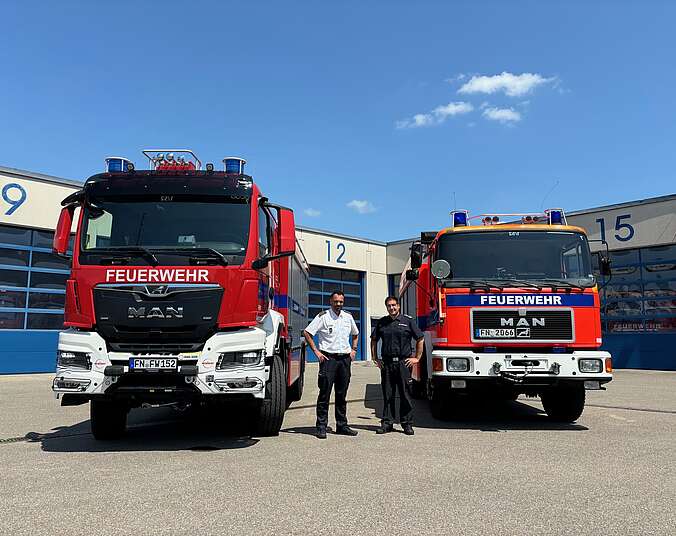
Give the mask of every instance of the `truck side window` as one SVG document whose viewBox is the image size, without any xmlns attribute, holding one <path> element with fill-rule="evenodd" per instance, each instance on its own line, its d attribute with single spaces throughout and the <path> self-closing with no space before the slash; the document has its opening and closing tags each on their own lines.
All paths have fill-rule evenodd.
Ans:
<svg viewBox="0 0 676 536">
<path fill-rule="evenodd" d="M 258 212 L 259 244 L 259 256 L 261 257 L 266 255 L 270 253 L 269 232 L 269 224 L 268 215 L 266 211 L 260 206 Z"/>
</svg>

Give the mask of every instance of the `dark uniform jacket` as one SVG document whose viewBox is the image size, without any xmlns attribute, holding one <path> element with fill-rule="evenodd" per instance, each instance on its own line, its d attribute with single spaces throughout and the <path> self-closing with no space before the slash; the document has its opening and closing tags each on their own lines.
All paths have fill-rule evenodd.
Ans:
<svg viewBox="0 0 676 536">
<path fill-rule="evenodd" d="M 416 322 L 407 315 L 401 314 L 393 319 L 388 315 L 383 317 L 378 320 L 372 334 L 372 338 L 376 340 L 382 339 L 381 355 L 383 359 L 394 358 L 408 358 L 412 353 L 412 339 L 417 341 L 423 338 L 423 333 L 419 328 Z"/>
</svg>

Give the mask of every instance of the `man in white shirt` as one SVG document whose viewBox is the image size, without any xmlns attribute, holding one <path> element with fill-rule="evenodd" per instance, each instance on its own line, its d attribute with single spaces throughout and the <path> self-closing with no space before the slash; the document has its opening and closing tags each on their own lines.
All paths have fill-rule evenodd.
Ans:
<svg viewBox="0 0 676 536">
<path fill-rule="evenodd" d="M 325 440 L 328 421 L 328 408 L 332 389 L 335 384 L 335 404 L 336 434 L 355 436 L 357 432 L 348 426 L 346 413 L 347 407 L 346 398 L 351 372 L 351 362 L 355 359 L 358 342 L 359 331 L 351 314 L 343 310 L 344 294 L 340 291 L 334 291 L 330 297 L 331 308 L 317 315 L 304 331 L 304 336 L 308 344 L 319 360 L 320 364 L 318 381 L 319 387 L 319 394 L 317 402 L 317 437 Z M 314 335 L 318 336 L 318 350 L 313 339 Z"/>
</svg>

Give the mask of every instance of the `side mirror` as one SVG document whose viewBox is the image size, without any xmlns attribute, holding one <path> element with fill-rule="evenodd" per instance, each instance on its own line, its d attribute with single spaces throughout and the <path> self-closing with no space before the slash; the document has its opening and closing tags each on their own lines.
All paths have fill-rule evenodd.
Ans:
<svg viewBox="0 0 676 536">
<path fill-rule="evenodd" d="M 411 248 L 411 252 L 410 257 L 411 261 L 410 264 L 412 269 L 419 269 L 422 265 L 422 245 L 419 243 L 414 243 Z"/>
<path fill-rule="evenodd" d="M 70 238 L 70 234 L 73 221 L 73 217 L 75 209 L 75 206 L 71 205 L 62 208 L 59 218 L 53 241 L 53 251 L 58 254 L 63 255 L 67 254 Z"/>
<path fill-rule="evenodd" d="M 612 271 L 611 268 L 611 261 L 608 257 L 602 256 L 600 256 L 599 261 L 599 270 L 601 275 L 606 276 L 610 276 Z"/>
<path fill-rule="evenodd" d="M 417 269 L 409 269 L 408 271 L 407 269 L 405 276 L 407 281 L 416 281 L 419 277 L 419 273 Z"/>
<path fill-rule="evenodd" d="M 296 243 L 294 214 L 292 210 L 280 206 L 278 216 L 278 224 L 277 228 L 279 249 L 279 255 L 291 255 L 295 253 Z"/>
</svg>

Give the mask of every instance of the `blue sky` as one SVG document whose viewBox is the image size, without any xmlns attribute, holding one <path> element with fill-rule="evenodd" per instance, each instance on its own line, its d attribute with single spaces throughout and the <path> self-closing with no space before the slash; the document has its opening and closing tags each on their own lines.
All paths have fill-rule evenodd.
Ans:
<svg viewBox="0 0 676 536">
<path fill-rule="evenodd" d="M 453 205 L 474 212 L 534 211 L 554 205 L 572 210 L 674 193 L 676 161 L 676 72 L 674 66 L 676 5 L 668 2 L 480 2 L 355 2 L 58 2 L 29 3 L 10 0 L 0 5 L 3 28 L 0 38 L 0 111 L 0 165 L 82 180 L 102 169 L 105 155 L 126 155 L 142 165 L 141 148 L 155 146 L 188 146 L 207 162 L 235 153 L 250 161 L 247 168 L 272 200 L 294 207 L 301 225 L 380 240 L 397 240 L 446 225 Z"/>
</svg>

